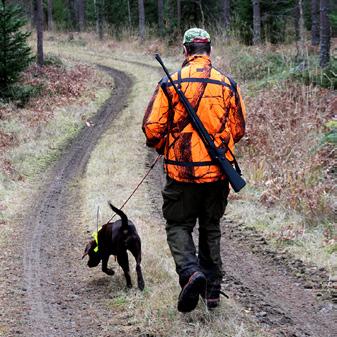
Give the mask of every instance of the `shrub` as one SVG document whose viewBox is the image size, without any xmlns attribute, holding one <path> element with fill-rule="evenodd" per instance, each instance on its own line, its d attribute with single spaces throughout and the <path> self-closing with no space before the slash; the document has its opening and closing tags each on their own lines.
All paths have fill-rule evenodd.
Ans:
<svg viewBox="0 0 337 337">
<path fill-rule="evenodd" d="M 312 65 L 304 68 L 298 67 L 297 69 L 293 69 L 293 77 L 303 82 L 308 85 L 313 84 L 324 88 L 337 89 L 337 58 L 333 58 L 330 63 L 328 67 L 321 69 L 316 62 Z"/>
<path fill-rule="evenodd" d="M 243 51 L 244 52 L 239 52 L 235 58 L 231 60 L 230 67 L 233 73 L 238 79 L 243 80 L 260 80 L 268 76 L 274 75 L 283 71 L 287 66 L 288 62 L 282 54 L 272 52 L 262 53 L 258 52 L 254 53 Z"/>
<path fill-rule="evenodd" d="M 28 103 L 30 99 L 39 95 L 42 91 L 43 87 L 42 85 L 20 84 L 14 84 L 12 85 L 7 87 L 5 91 L 2 92 L 2 96 L 5 101 L 11 100 L 12 101 L 19 107 L 23 107 Z"/>
</svg>

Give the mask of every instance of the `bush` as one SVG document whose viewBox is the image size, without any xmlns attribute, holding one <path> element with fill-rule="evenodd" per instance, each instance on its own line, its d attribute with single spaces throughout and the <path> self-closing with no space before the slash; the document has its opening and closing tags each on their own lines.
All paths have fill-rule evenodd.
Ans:
<svg viewBox="0 0 337 337">
<path fill-rule="evenodd" d="M 252 54 L 254 53 L 243 51 L 245 52 L 239 52 L 235 58 L 231 60 L 230 68 L 231 68 L 233 73 L 238 79 L 243 80 L 260 80 L 268 76 L 274 75 L 281 72 L 287 68 L 287 64 L 288 62 L 282 54 L 275 53 L 269 52 L 264 54 L 260 53 Z"/>
<path fill-rule="evenodd" d="M 325 124 L 326 131 L 324 135 L 322 143 L 325 144 L 337 145 L 337 120 L 331 120 Z"/>
<path fill-rule="evenodd" d="M 0 96 L 2 97 L 4 101 L 13 101 L 17 106 L 22 108 L 23 107 L 28 103 L 30 99 L 37 96 L 42 92 L 43 86 L 41 85 L 21 84 L 13 84 L 4 90 L 0 92 Z"/>
<path fill-rule="evenodd" d="M 330 63 L 329 66 L 323 69 L 318 66 L 318 63 L 315 62 L 315 64 L 311 66 L 302 69 L 299 66 L 297 69 L 293 69 L 293 77 L 303 82 L 308 85 L 313 84 L 325 88 L 333 89 L 337 89 L 337 59 L 333 58 Z"/>
<path fill-rule="evenodd" d="M 60 67 L 64 66 L 64 64 L 61 59 L 57 56 L 52 54 L 47 54 L 45 57 L 44 61 L 44 65 L 47 66 L 53 66 Z"/>
</svg>

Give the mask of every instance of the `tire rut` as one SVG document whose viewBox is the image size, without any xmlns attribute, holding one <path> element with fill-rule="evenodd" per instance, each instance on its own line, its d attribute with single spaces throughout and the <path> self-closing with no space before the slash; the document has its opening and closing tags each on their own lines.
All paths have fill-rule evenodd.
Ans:
<svg viewBox="0 0 337 337">
<path fill-rule="evenodd" d="M 108 294 L 108 278 L 102 278 L 96 290 L 94 284 L 86 290 L 83 282 L 83 271 L 79 267 L 79 252 L 74 251 L 73 247 L 83 246 L 77 241 L 81 240 L 80 235 L 75 235 L 73 227 L 68 216 L 80 219 L 80 206 L 74 189 L 85 169 L 92 151 L 102 134 L 110 127 L 111 123 L 124 106 L 132 86 L 133 80 L 124 73 L 115 69 L 99 66 L 115 79 L 115 87 L 110 98 L 98 112 L 92 120 L 94 127 L 83 129 L 67 148 L 61 158 L 52 170 L 32 211 L 27 223 L 27 232 L 25 236 L 24 262 L 23 285 L 26 296 L 26 304 L 28 311 L 25 321 L 24 335 L 38 337 L 90 336 L 95 335 L 97 331 L 89 317 L 95 313 L 92 307 L 99 304 Z"/>
<path fill-rule="evenodd" d="M 336 305 L 332 303 L 331 289 L 328 285 L 328 277 L 324 269 L 319 269 L 312 266 L 306 266 L 302 261 L 294 259 L 286 254 L 277 253 L 270 248 L 265 239 L 253 230 L 243 228 L 229 220 L 224 220 L 222 224 L 222 250 L 224 273 L 224 288 L 250 311 L 254 314 L 257 320 L 262 324 L 269 327 L 274 332 L 275 336 L 281 336 L 302 337 L 306 336 L 315 337 L 332 337 L 337 336 L 337 316 Z"/>
</svg>

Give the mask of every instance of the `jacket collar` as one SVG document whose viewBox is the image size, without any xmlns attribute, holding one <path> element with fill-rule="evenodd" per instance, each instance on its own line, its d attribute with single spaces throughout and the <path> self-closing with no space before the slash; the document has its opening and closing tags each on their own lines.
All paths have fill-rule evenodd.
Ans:
<svg viewBox="0 0 337 337">
<path fill-rule="evenodd" d="M 182 67 L 184 67 L 188 65 L 196 65 L 207 66 L 211 67 L 212 65 L 211 61 L 210 56 L 206 55 L 193 55 L 186 58 L 182 65 Z"/>
</svg>

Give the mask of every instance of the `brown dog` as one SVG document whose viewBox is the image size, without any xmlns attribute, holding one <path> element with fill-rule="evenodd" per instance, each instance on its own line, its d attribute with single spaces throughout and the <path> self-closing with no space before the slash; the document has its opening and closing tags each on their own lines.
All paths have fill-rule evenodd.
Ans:
<svg viewBox="0 0 337 337">
<path fill-rule="evenodd" d="M 143 290 L 145 286 L 140 264 L 141 262 L 141 241 L 134 225 L 121 210 L 115 207 L 109 202 L 108 202 L 112 210 L 118 214 L 121 218 L 121 220 L 106 223 L 97 233 L 97 241 L 94 239 L 89 242 L 86 247 L 82 259 L 87 255 L 89 256 L 88 265 L 90 268 L 95 267 L 102 261 L 102 271 L 109 275 L 114 275 L 114 271 L 107 267 L 110 255 L 113 255 L 117 257 L 117 262 L 122 268 L 126 279 L 127 287 L 131 288 L 132 284 L 130 274 L 127 249 L 131 252 L 136 261 L 136 267 L 138 286 L 139 290 Z"/>
</svg>

